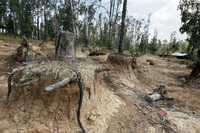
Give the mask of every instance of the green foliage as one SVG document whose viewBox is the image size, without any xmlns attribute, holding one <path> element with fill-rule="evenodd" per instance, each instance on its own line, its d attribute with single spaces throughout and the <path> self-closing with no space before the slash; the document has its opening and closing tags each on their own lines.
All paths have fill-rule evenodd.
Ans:
<svg viewBox="0 0 200 133">
<path fill-rule="evenodd" d="M 33 24 L 32 8 L 32 2 L 29 0 L 22 0 L 22 5 L 21 3 L 22 8 L 21 9 L 23 13 L 22 12 L 22 16 L 19 17 L 20 24 L 21 34 L 22 35 L 26 35 L 24 36 L 30 37 L 32 36 Z"/>
<path fill-rule="evenodd" d="M 55 33 L 53 27 L 54 27 L 53 23 L 53 19 L 50 19 L 49 21 L 48 19 L 46 23 L 47 31 L 49 38 L 53 39 L 55 37 Z"/>
<path fill-rule="evenodd" d="M 4 34 L 0 34 L 0 40 L 4 41 L 3 42 L 16 44 L 16 43 L 20 44 L 21 42 L 21 38 L 18 36 L 8 35 Z"/>
<path fill-rule="evenodd" d="M 73 21 L 72 21 L 74 18 L 71 8 L 70 3 L 65 3 L 64 6 L 59 8 L 59 13 L 58 17 L 59 23 L 59 27 L 63 27 L 61 28 L 65 31 L 68 31 L 73 32 Z"/>
<path fill-rule="evenodd" d="M 155 31 L 154 36 L 151 41 L 149 45 L 148 49 L 151 54 L 155 54 L 158 50 L 159 46 L 158 48 L 158 44 L 157 33 L 158 35 L 157 31 Z"/>
<path fill-rule="evenodd" d="M 149 32 L 150 24 L 151 14 L 149 14 L 147 21 L 144 26 L 144 29 L 143 34 L 142 34 L 140 43 L 139 48 L 139 52 L 142 54 L 146 54 L 149 50 L 148 51 L 149 46 L 148 48 L 149 41 L 148 43 L 149 39 Z"/>
<path fill-rule="evenodd" d="M 0 23 L 3 23 L 1 22 L 2 18 L 6 17 L 5 16 L 7 7 L 7 0 L 1 0 L 0 3 Z"/>
<path fill-rule="evenodd" d="M 146 34 L 142 35 L 141 41 L 139 45 L 139 48 L 138 49 L 141 54 L 146 54 L 147 53 L 148 39 L 146 35 L 144 35 Z"/>
<path fill-rule="evenodd" d="M 11 14 L 10 14 L 7 21 L 6 26 L 7 30 L 9 34 L 14 34 L 14 22 L 12 18 Z"/>
<path fill-rule="evenodd" d="M 170 42 L 168 47 L 169 51 L 169 52 L 173 53 L 177 51 L 179 51 L 179 46 L 180 48 L 179 43 L 178 41 L 177 43 L 176 32 L 175 31 L 171 33 L 170 38 Z"/>
<path fill-rule="evenodd" d="M 181 12 L 182 17 L 181 19 L 183 24 L 180 30 L 183 33 L 187 33 L 188 37 L 189 47 L 190 51 L 191 49 L 190 53 L 194 54 L 196 48 L 198 52 L 199 50 L 200 52 L 200 41 L 199 43 L 200 37 L 200 2 L 197 0 L 181 0 L 180 3 L 179 8 Z M 200 55 L 199 58 L 198 56 L 199 60 L 200 60 Z"/>
<path fill-rule="evenodd" d="M 188 43 L 183 41 L 180 41 L 179 44 L 179 48 L 180 52 L 187 53 L 188 51 Z"/>
<path fill-rule="evenodd" d="M 123 0 L 110 0 L 108 6 L 106 7 L 102 4 L 101 0 L 93 0 L 89 1 L 81 0 L 0 0 L 0 28 L 6 28 L 5 32 L 18 36 L 24 35 L 30 38 L 44 39 L 52 39 L 56 37 L 56 33 L 60 30 L 74 32 L 77 40 L 80 45 L 91 46 L 105 47 L 111 50 L 118 48 L 119 52 L 125 50 L 134 51 L 135 53 L 144 54 L 148 53 L 152 54 L 156 54 L 163 50 L 165 53 L 169 54 L 172 52 L 181 50 L 185 51 L 187 45 L 182 46 L 177 40 L 175 35 L 172 35 L 170 42 L 165 45 L 158 39 L 158 33 L 155 33 L 152 39 L 149 38 L 149 34 L 150 22 L 151 15 L 148 16 L 147 19 L 137 19 L 128 15 L 127 18 L 125 12 L 126 8 L 126 4 L 124 4 L 124 12 L 121 12 Z M 194 40 L 200 36 L 193 33 L 198 33 L 198 26 L 199 22 L 195 22 L 200 19 L 193 17 L 198 13 L 191 15 L 192 14 L 185 10 L 187 9 L 186 5 L 182 5 L 181 10 L 182 8 L 183 22 L 183 26 L 181 29 L 182 32 L 188 33 L 191 38 L 194 38 L 189 41 L 192 42 L 188 46 L 187 50 L 195 54 L 197 53 L 197 41 Z M 188 0 L 182 0 L 185 1 L 190 1 Z M 194 25 L 195 29 L 192 28 Z M 193 24 L 193 26 L 189 25 Z"/>
</svg>

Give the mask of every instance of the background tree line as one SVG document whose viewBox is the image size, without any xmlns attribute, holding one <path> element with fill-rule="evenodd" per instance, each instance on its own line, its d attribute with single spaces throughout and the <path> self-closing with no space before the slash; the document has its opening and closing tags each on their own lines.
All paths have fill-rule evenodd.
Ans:
<svg viewBox="0 0 200 133">
<path fill-rule="evenodd" d="M 147 18 L 141 19 L 137 19 L 131 16 L 123 15 L 122 9 L 127 10 L 127 2 L 120 0 L 107 0 L 106 7 L 104 2 L 100 0 L 0 0 L 0 32 L 6 34 L 11 34 L 17 36 L 25 36 L 32 39 L 43 40 L 54 39 L 59 31 L 68 31 L 73 32 L 76 36 L 76 40 L 80 43 L 77 43 L 86 47 L 105 47 L 109 49 L 120 49 L 127 50 L 134 54 L 144 54 L 148 53 L 155 54 L 168 54 L 173 51 L 182 50 L 180 43 L 181 44 L 185 44 L 185 43 L 177 41 L 175 32 L 172 33 L 170 41 L 161 41 L 158 37 L 159 33 L 155 30 L 154 34 L 152 38 L 150 38 L 150 32 L 149 32 L 151 21 L 151 14 L 148 15 Z M 123 43 L 122 49 L 119 44 L 119 43 Z"/>
</svg>

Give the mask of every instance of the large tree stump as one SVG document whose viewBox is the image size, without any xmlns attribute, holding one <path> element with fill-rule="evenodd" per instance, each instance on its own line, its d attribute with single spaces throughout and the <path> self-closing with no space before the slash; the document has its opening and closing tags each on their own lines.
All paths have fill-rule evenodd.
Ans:
<svg viewBox="0 0 200 133">
<path fill-rule="evenodd" d="M 85 131 L 80 120 L 80 113 L 82 105 L 83 95 L 85 89 L 85 85 L 81 75 L 80 72 L 79 72 L 69 65 L 61 61 L 53 61 L 51 62 L 45 62 L 39 63 L 35 62 L 31 64 L 31 63 L 25 66 L 21 66 L 14 69 L 9 76 L 8 81 L 8 98 L 9 102 L 12 102 L 13 100 L 10 101 L 10 98 L 17 100 L 24 90 L 27 91 L 32 89 L 36 89 L 34 86 L 38 86 L 37 87 L 37 91 L 40 91 L 35 95 L 40 95 L 43 91 L 45 92 L 54 93 L 54 91 L 58 91 L 58 89 L 66 88 L 66 86 L 72 84 L 70 83 L 75 83 L 77 84 L 79 88 L 79 93 L 78 91 L 79 97 L 79 103 L 77 111 L 77 120 L 79 125 L 83 132 L 85 132 Z M 67 90 L 67 92 L 73 91 L 72 92 L 75 90 Z M 68 88 L 66 89 L 70 89 L 72 88 Z"/>
<path fill-rule="evenodd" d="M 56 42 L 56 46 L 55 53 L 56 57 L 61 59 L 66 58 L 74 60 L 75 58 L 75 50 L 74 41 L 74 37 L 73 33 L 69 32 L 60 32 L 57 37 Z"/>
</svg>

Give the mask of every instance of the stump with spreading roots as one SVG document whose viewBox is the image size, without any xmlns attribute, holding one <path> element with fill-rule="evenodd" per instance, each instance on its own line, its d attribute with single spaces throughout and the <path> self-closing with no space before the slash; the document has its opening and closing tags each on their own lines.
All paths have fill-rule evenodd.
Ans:
<svg viewBox="0 0 200 133">
<path fill-rule="evenodd" d="M 81 76 L 81 73 L 76 70 L 71 66 L 63 62 L 57 61 L 54 61 L 50 62 L 43 62 L 39 63 L 37 62 L 31 63 L 25 66 L 21 66 L 14 69 L 13 70 L 10 74 L 8 80 L 8 93 L 7 97 L 9 102 L 11 102 L 17 100 L 17 98 L 20 98 L 20 95 L 24 94 L 24 90 L 25 91 L 31 90 L 35 92 L 35 90 L 32 90 L 37 88 L 37 92 L 36 95 L 40 95 L 42 92 L 46 92 L 53 93 L 54 91 L 58 91 L 58 89 L 67 88 L 67 86 L 72 83 L 76 83 L 77 84 L 79 88 L 79 93 L 78 91 L 79 97 L 79 103 L 77 113 L 77 120 L 79 125 L 82 130 L 82 132 L 85 132 L 85 129 L 84 129 L 80 120 L 80 114 L 85 86 L 84 82 Z M 67 90 L 67 92 L 73 92 L 74 90 Z M 70 89 L 70 87 L 68 87 L 68 89 Z"/>
</svg>

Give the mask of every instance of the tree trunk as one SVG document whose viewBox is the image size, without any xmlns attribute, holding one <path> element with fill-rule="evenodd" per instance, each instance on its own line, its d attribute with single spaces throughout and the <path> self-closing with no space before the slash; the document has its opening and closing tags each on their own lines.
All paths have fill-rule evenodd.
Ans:
<svg viewBox="0 0 200 133">
<path fill-rule="evenodd" d="M 196 62 L 193 64 L 193 68 L 192 72 L 190 76 L 192 78 L 198 77 L 200 73 L 200 49 L 199 47 L 197 54 L 197 58 L 198 58 Z"/>
<path fill-rule="evenodd" d="M 44 11 L 44 40 L 48 39 L 47 38 L 47 15 L 45 9 Z"/>
<path fill-rule="evenodd" d="M 99 17 L 99 26 L 100 30 L 99 28 L 100 32 L 100 37 L 99 38 L 102 43 L 103 38 L 102 40 L 103 37 L 102 36 L 103 33 L 102 28 L 102 14 L 100 14 Z"/>
<path fill-rule="evenodd" d="M 107 43 L 109 43 L 108 48 L 111 49 L 112 45 L 112 27 L 113 19 L 113 15 L 114 1 L 116 0 L 110 0 L 110 6 L 109 19 L 109 26 L 108 39 L 109 42 Z"/>
<path fill-rule="evenodd" d="M 89 29 L 88 22 L 85 22 L 85 40 L 86 38 L 85 43 L 85 47 L 89 47 L 90 45 L 89 33 Z"/>
<path fill-rule="evenodd" d="M 123 41 L 125 32 L 125 20 L 126 16 L 127 4 L 127 0 L 124 0 L 123 5 L 122 18 L 120 31 L 119 36 L 119 46 L 118 51 L 119 53 L 123 53 L 123 47 L 122 49 L 123 45 Z"/>
<path fill-rule="evenodd" d="M 36 31 L 37 35 L 37 39 L 39 40 L 40 39 L 40 35 L 39 22 L 39 15 L 38 13 L 37 20 L 37 33 Z"/>
</svg>

